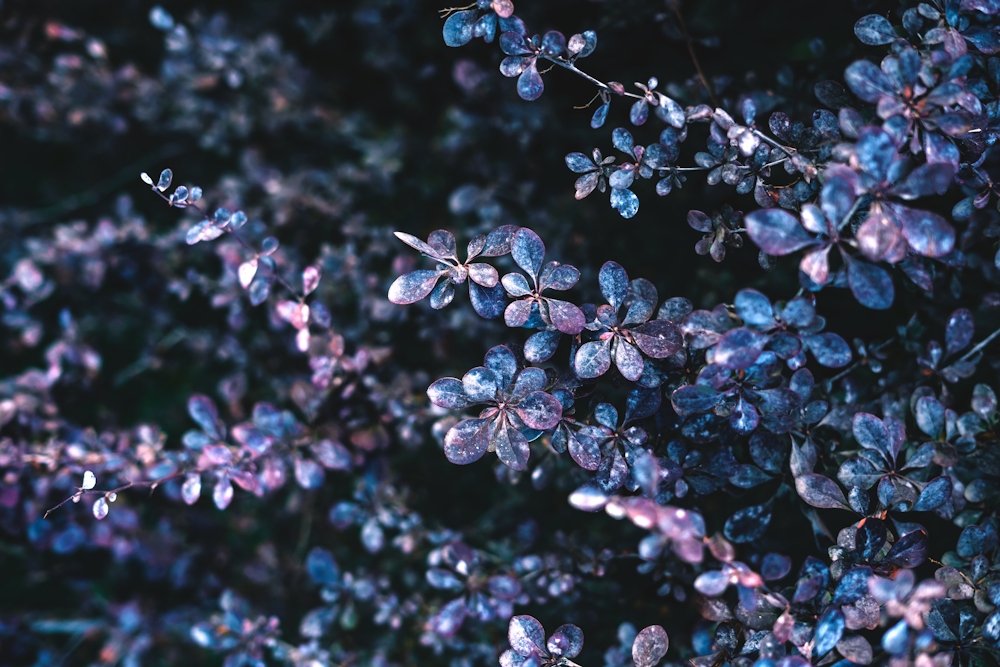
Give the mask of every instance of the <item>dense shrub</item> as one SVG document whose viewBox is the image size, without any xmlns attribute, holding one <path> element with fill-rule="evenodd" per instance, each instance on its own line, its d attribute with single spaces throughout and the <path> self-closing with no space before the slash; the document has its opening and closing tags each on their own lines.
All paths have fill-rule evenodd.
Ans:
<svg viewBox="0 0 1000 667">
<path fill-rule="evenodd" d="M 996 387 L 1000 268 L 996 141 L 1000 133 L 1000 3 L 989 0 L 866 2 L 802 10 L 800 3 L 523 3 L 488 0 L 434 14 L 409 0 L 360 0 L 353 4 L 9 3 L 0 44 L 0 129 L 9 152 L 0 217 L 4 355 L 0 359 L 0 664 L 9 665 L 525 665 L 752 667 L 869 664 L 927 667 L 997 664 L 1000 659 L 1000 449 Z"/>
</svg>

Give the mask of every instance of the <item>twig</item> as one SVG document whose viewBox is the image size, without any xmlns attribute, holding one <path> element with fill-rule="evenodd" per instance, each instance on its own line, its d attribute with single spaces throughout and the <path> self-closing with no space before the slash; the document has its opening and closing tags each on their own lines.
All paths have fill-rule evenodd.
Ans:
<svg viewBox="0 0 1000 667">
<path fill-rule="evenodd" d="M 989 335 L 989 336 L 974 347 L 967 353 L 957 360 L 958 362 L 965 361 L 980 351 L 1000 334 L 1000 328 Z"/>
<path fill-rule="evenodd" d="M 104 495 L 115 494 L 133 487 L 148 486 L 151 488 L 151 492 L 160 484 L 173 478 L 192 472 L 201 472 L 197 469 L 189 470 L 179 471 L 158 479 L 138 482 L 130 482 L 117 488 L 101 491 L 103 490 L 91 489 L 85 490 L 81 488 L 75 493 L 44 513 L 43 518 L 47 518 L 48 515 L 74 499 L 87 495 L 97 494 Z"/>
<path fill-rule="evenodd" d="M 831 385 L 850 374 L 854 370 L 864 363 L 861 361 L 857 361 L 846 369 L 829 380 Z M 881 351 L 895 341 L 896 337 L 894 336 L 878 346 L 872 349 L 869 353 L 869 355 Z"/>
<path fill-rule="evenodd" d="M 688 50 L 697 72 L 698 76 L 706 91 L 712 103 L 713 107 L 718 108 L 720 106 L 714 94 L 709 85 L 698 60 L 693 47 L 693 41 L 689 33 L 678 4 L 677 0 L 669 0 L 672 8 L 676 16 L 686 42 Z"/>
<path fill-rule="evenodd" d="M 553 63 L 562 67 L 582 77 L 601 88 L 610 92 L 615 92 L 610 85 L 599 80 L 588 74 L 580 69 L 573 63 L 556 56 L 550 56 L 539 53 L 537 57 Z M 637 99 L 644 99 L 645 96 L 627 92 L 622 92 L 621 96 Z"/>
</svg>

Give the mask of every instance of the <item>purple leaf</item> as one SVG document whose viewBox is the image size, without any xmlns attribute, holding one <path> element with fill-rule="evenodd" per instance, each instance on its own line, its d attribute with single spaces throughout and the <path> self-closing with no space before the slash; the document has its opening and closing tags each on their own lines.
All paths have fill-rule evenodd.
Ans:
<svg viewBox="0 0 1000 667">
<path fill-rule="evenodd" d="M 805 502 L 814 507 L 851 510 L 839 486 L 832 480 L 819 474 L 809 473 L 795 478 L 795 486 L 798 493 Z"/>
<path fill-rule="evenodd" d="M 546 54 L 552 56 L 559 56 L 566 48 L 566 40 L 564 35 L 557 31 L 549 31 L 542 38 L 541 50 Z"/>
<path fill-rule="evenodd" d="M 511 245 L 511 252 L 513 260 L 531 277 L 536 280 L 544 259 L 545 247 L 542 241 L 536 233 L 527 228 L 521 228 L 514 234 Z"/>
<path fill-rule="evenodd" d="M 626 272 L 617 262 L 609 261 L 602 266 L 599 273 L 599 284 L 602 294 L 615 312 L 619 310 L 628 292 L 629 280 Z"/>
<path fill-rule="evenodd" d="M 481 317 L 488 319 L 494 319 L 499 317 L 504 313 L 506 301 L 505 302 L 504 291 L 499 284 L 489 288 L 481 286 L 473 281 L 469 282 L 470 299 L 475 312 Z"/>
<path fill-rule="evenodd" d="M 456 12 L 450 16 L 445 22 L 443 29 L 443 35 L 446 45 L 453 47 L 463 46 L 473 39 L 473 30 L 477 16 L 477 9 L 468 10 Z"/>
<path fill-rule="evenodd" d="M 299 458 L 295 460 L 294 471 L 296 480 L 301 487 L 307 489 L 313 489 L 318 488 L 322 485 L 325 475 L 323 468 L 313 460 Z"/>
<path fill-rule="evenodd" d="M 644 364 L 642 356 L 638 349 L 618 336 L 616 340 L 613 351 L 616 365 L 619 371 L 625 379 L 634 382 L 640 378 L 644 369 Z"/>
<path fill-rule="evenodd" d="M 524 33 L 513 31 L 505 31 L 501 34 L 500 41 L 500 46 L 502 51 L 507 55 L 514 56 L 532 53 L 532 49 L 528 47 Z"/>
<path fill-rule="evenodd" d="M 893 42 L 897 38 L 896 34 L 888 20 L 884 17 L 876 14 L 870 14 L 863 17 L 857 21 L 854 27 L 855 35 L 865 44 L 872 46 L 884 45 Z"/>
<path fill-rule="evenodd" d="M 537 69 L 537 61 L 533 58 L 529 65 L 518 78 L 517 87 L 517 91 L 519 96 L 526 101 L 534 101 L 540 97 L 544 89 L 544 84 L 540 75 Z"/>
<path fill-rule="evenodd" d="M 894 544 L 882 562 L 905 568 L 912 568 L 918 566 L 926 559 L 928 549 L 927 534 L 924 530 L 919 529 L 904 536 Z"/>
<path fill-rule="evenodd" d="M 767 336 L 745 328 L 737 328 L 726 333 L 715 347 L 714 352 L 713 362 L 719 365 L 732 370 L 740 370 L 748 368 L 756 362 L 768 340 Z"/>
<path fill-rule="evenodd" d="M 578 626 L 571 624 L 564 624 L 557 629 L 550 638 L 547 643 L 547 647 L 551 655 L 555 656 L 559 656 L 570 659 L 576 657 L 582 649 L 584 641 L 584 636 L 582 631 Z"/>
<path fill-rule="evenodd" d="M 599 447 L 595 441 L 587 434 L 580 432 L 576 432 L 564 426 L 561 426 L 566 429 L 567 447 L 571 457 L 578 465 L 587 470 L 598 470 L 601 460 L 601 455 Z"/>
<path fill-rule="evenodd" d="M 526 438 L 516 429 L 509 425 L 506 418 L 501 417 L 496 423 L 490 435 L 492 444 L 500 460 L 511 469 L 516 471 L 523 470 L 526 466 L 530 453 L 530 448 Z M 558 406 L 558 401 L 554 400 Z"/>
<path fill-rule="evenodd" d="M 772 504 L 768 502 L 763 504 L 744 508 L 737 511 L 725 522 L 724 531 L 726 538 L 735 543 L 744 543 L 753 542 L 761 538 L 767 530 L 772 514 Z"/>
<path fill-rule="evenodd" d="M 665 655 L 669 646 L 669 640 L 666 632 L 659 624 L 645 628 L 637 634 L 632 646 L 632 656 L 635 667 L 654 667 Z"/>
<path fill-rule="evenodd" d="M 539 280 L 539 290 L 550 289 L 565 291 L 576 285 L 580 280 L 580 273 L 575 266 L 568 264 L 560 264 L 557 262 L 549 262 L 542 271 L 541 277 Z"/>
<path fill-rule="evenodd" d="M 521 655 L 526 657 L 535 654 L 546 655 L 544 627 L 534 617 L 527 615 L 519 615 L 511 618 L 508 631 L 508 641 L 512 649 Z"/>
<path fill-rule="evenodd" d="M 473 263 L 468 266 L 469 274 L 469 278 L 474 282 L 482 287 L 491 288 L 497 285 L 499 277 L 497 271 L 493 266 L 483 263 Z"/>
<path fill-rule="evenodd" d="M 398 305 L 407 305 L 423 299 L 431 293 L 440 277 L 444 275 L 441 271 L 419 270 L 399 276 L 391 285 L 388 294 L 389 301 Z"/>
<path fill-rule="evenodd" d="M 199 499 L 201 491 L 201 476 L 197 473 L 188 473 L 182 486 L 181 490 L 183 499 L 186 504 L 192 505 Z"/>
<path fill-rule="evenodd" d="M 738 433 L 742 435 L 748 435 L 756 429 L 759 423 L 759 415 L 755 407 L 748 402 L 741 394 L 731 413 L 729 419 L 730 426 Z"/>
<path fill-rule="evenodd" d="M 586 343 L 578 349 L 574 359 L 574 369 L 579 378 L 588 379 L 599 377 L 608 371 L 610 367 L 610 351 L 611 339 L 602 341 L 593 341 Z"/>
<path fill-rule="evenodd" d="M 868 580 L 872 575 L 872 571 L 870 567 L 864 566 L 860 566 L 852 568 L 842 575 L 835 590 L 832 604 L 837 606 L 853 603 L 868 592 Z"/>
<path fill-rule="evenodd" d="M 913 209 L 898 204 L 888 203 L 887 208 L 900 221 L 902 233 L 910 247 L 917 253 L 929 257 L 941 257 L 948 254 L 954 249 L 955 235 L 954 229 L 943 217 L 931 212 Z"/>
<path fill-rule="evenodd" d="M 892 94 L 891 87 L 882 71 L 874 64 L 865 60 L 860 60 L 851 64 L 845 71 L 844 78 L 852 92 L 864 101 L 875 104 L 884 96 Z"/>
<path fill-rule="evenodd" d="M 894 296 L 894 291 L 892 281 L 889 275 L 881 268 L 868 263 L 852 259 L 847 257 L 847 265 L 848 283 L 852 292 L 857 300 L 866 307 L 877 310 L 884 310 L 891 306 Z"/>
<path fill-rule="evenodd" d="M 888 431 L 883 421 L 875 416 L 868 413 L 861 412 L 854 415 L 852 426 L 852 431 L 857 442 L 864 448 L 878 451 L 886 458 L 889 454 L 889 440 Z"/>
<path fill-rule="evenodd" d="M 557 348 L 562 335 L 561 331 L 540 331 L 529 337 L 525 343 L 524 350 L 524 355 L 527 361 L 531 363 L 542 363 L 550 359 L 553 355 Z"/>
<path fill-rule="evenodd" d="M 204 395 L 196 394 L 189 399 L 187 407 L 190 416 L 202 429 L 208 436 L 219 441 L 225 437 L 225 427 L 219 419 L 217 410 L 214 403 L 211 399 Z"/>
<path fill-rule="evenodd" d="M 484 367 L 476 367 L 467 372 L 463 377 L 462 382 L 462 389 L 469 402 L 478 403 L 495 400 L 498 388 L 496 377 L 492 371 Z"/>
<path fill-rule="evenodd" d="M 622 217 L 628 219 L 632 218 L 637 213 L 639 206 L 639 202 L 638 198 L 634 193 L 627 189 L 612 189 L 610 197 L 611 204 L 613 208 L 617 209 Z"/>
<path fill-rule="evenodd" d="M 515 411 L 528 427 L 537 430 L 547 430 L 554 427 L 560 420 L 562 415 L 562 406 L 556 398 L 541 391 L 535 391 L 529 395 L 516 406 Z"/>
<path fill-rule="evenodd" d="M 96 519 L 100 520 L 106 517 L 109 511 L 109 505 L 105 496 L 100 496 L 94 503 L 92 509 L 93 514 Z"/>
<path fill-rule="evenodd" d="M 747 232 L 751 239 L 760 249 L 769 254 L 778 256 L 785 255 L 805 247 L 820 243 L 802 227 L 798 218 L 790 212 L 780 209 L 761 209 L 744 216 L 744 221 Z"/>
<path fill-rule="evenodd" d="M 831 607 L 819 618 L 814 633 L 814 641 L 813 654 L 818 657 L 823 656 L 834 648 L 843 635 L 845 627 L 845 620 L 843 612 L 838 607 Z"/>
<path fill-rule="evenodd" d="M 467 613 L 467 608 L 464 597 L 460 597 L 446 604 L 432 619 L 430 624 L 434 632 L 443 637 L 451 637 L 459 630 Z"/>
<path fill-rule="evenodd" d="M 318 461 L 326 468 L 337 470 L 350 470 L 352 463 L 352 457 L 349 450 L 342 444 L 338 442 L 329 440 L 320 440 L 309 447 Z"/>
<path fill-rule="evenodd" d="M 443 378 L 436 381 L 428 387 L 427 392 L 429 400 L 435 405 L 445 408 L 452 409 L 461 409 L 467 407 L 470 403 L 466 397 L 462 382 L 456 378 Z"/>
<path fill-rule="evenodd" d="M 586 322 L 583 312 L 575 305 L 569 302 L 555 299 L 545 299 L 548 309 L 552 324 L 561 332 L 566 334 L 573 335 L 579 334 L 585 328 Z"/>
<path fill-rule="evenodd" d="M 772 328 L 776 325 L 770 300 L 759 291 L 751 289 L 744 289 L 737 293 L 734 304 L 737 315 L 748 325 L 768 329 Z"/>
<path fill-rule="evenodd" d="M 769 553 L 764 556 L 761 567 L 761 576 L 766 581 L 773 581 L 782 579 L 790 572 L 792 563 L 791 558 L 780 554 L 773 553 Z"/>
<path fill-rule="evenodd" d="M 587 512 L 595 512 L 604 508 L 611 499 L 600 487 L 596 480 L 591 479 L 571 493 L 568 499 L 570 505 L 576 509 Z"/>
<path fill-rule="evenodd" d="M 932 396 L 923 396 L 916 402 L 915 411 L 915 415 L 918 427 L 926 434 L 933 439 L 938 439 L 944 430 L 945 426 L 945 408 L 937 399 Z"/>
<path fill-rule="evenodd" d="M 923 164 L 912 171 L 902 183 L 898 183 L 890 189 L 890 193 L 896 195 L 905 200 L 913 199 L 924 196 L 944 194 L 951 185 L 955 170 L 950 164 L 943 163 Z"/>
<path fill-rule="evenodd" d="M 465 465 L 479 460 L 485 453 L 489 445 L 490 425 L 492 419 L 468 419 L 460 422 L 451 428 L 445 437 L 444 448 L 445 455 L 450 462 L 460 465 Z"/>
<path fill-rule="evenodd" d="M 817 362 L 828 368 L 839 368 L 847 365 L 852 360 L 852 353 L 849 345 L 837 334 L 827 332 L 812 336 L 803 337 L 803 341 L 816 358 Z"/>
<path fill-rule="evenodd" d="M 526 323 L 531 315 L 533 300 L 529 299 L 525 299 L 512 302 L 508 304 L 504 312 L 504 319 L 506 326 L 513 328 L 521 327 Z"/>
<path fill-rule="evenodd" d="M 658 411 L 662 400 L 660 389 L 653 390 L 642 387 L 637 387 L 629 393 L 627 400 L 627 406 L 624 421 L 625 424 L 654 415 Z"/>
<path fill-rule="evenodd" d="M 952 482 L 950 477 L 946 475 L 935 478 L 930 481 L 921 493 L 917 501 L 911 509 L 911 511 L 930 511 L 936 509 L 952 498 Z"/>
<path fill-rule="evenodd" d="M 630 333 L 635 343 L 642 352 L 651 358 L 660 359 L 670 357 L 683 347 L 683 337 L 678 327 L 673 323 L 667 320 L 657 319 L 641 325 L 631 330 Z"/>
<path fill-rule="evenodd" d="M 890 166 L 895 162 L 897 157 L 896 148 L 889 134 L 880 128 L 874 127 L 865 127 L 860 131 L 854 155 L 862 170 L 879 182 L 886 180 Z"/>
<path fill-rule="evenodd" d="M 483 248 L 478 256 L 487 257 L 497 257 L 510 253 L 513 236 L 519 228 L 515 225 L 504 225 L 495 229 L 488 234 Z"/>
<path fill-rule="evenodd" d="M 614 147 L 620 151 L 629 155 L 629 156 L 633 155 L 634 141 L 630 132 L 624 128 L 614 128 L 612 136 L 612 140 Z"/>
<path fill-rule="evenodd" d="M 703 573 L 696 578 L 693 585 L 696 590 L 704 595 L 711 597 L 715 597 L 722 594 L 728 587 L 730 583 L 730 576 L 720 571 L 709 571 Z"/>
<path fill-rule="evenodd" d="M 683 416 L 710 411 L 719 401 L 719 395 L 712 387 L 701 385 L 689 385 L 681 387 L 674 391 L 671 397 L 672 404 L 676 412 Z"/>
<path fill-rule="evenodd" d="M 306 562 L 306 569 L 313 581 L 318 584 L 328 586 L 336 585 L 340 580 L 340 574 L 338 566 L 330 552 L 320 547 L 314 547 L 308 554 Z"/>
<path fill-rule="evenodd" d="M 234 491 L 228 475 L 223 474 L 218 480 L 213 490 L 213 500 L 217 508 L 222 510 L 226 509 L 231 502 L 233 497 Z"/>
<path fill-rule="evenodd" d="M 885 543 L 887 539 L 887 530 L 883 521 L 873 517 L 866 517 L 859 524 L 855 533 L 855 547 L 863 559 L 869 560 L 877 554 Z"/>
<path fill-rule="evenodd" d="M 625 483 L 628 472 L 628 467 L 617 446 L 615 447 L 610 455 L 605 456 L 602 460 L 597 472 L 596 479 L 602 491 L 606 493 L 612 493 L 618 489 Z"/>
<path fill-rule="evenodd" d="M 882 473 L 876 470 L 874 466 L 867 458 L 857 457 L 846 460 L 841 466 L 837 475 L 838 479 L 846 486 L 852 487 L 857 486 L 865 489 L 869 489 L 881 479 Z"/>
</svg>

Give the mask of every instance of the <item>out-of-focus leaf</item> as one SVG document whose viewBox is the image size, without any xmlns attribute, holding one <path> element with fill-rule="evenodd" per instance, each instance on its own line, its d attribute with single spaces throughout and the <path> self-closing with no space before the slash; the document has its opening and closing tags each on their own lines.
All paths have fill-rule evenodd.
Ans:
<svg viewBox="0 0 1000 667">
<path fill-rule="evenodd" d="M 951 355 L 963 349 L 971 343 L 974 332 L 974 324 L 971 312 L 967 309 L 962 308 L 953 312 L 949 318 L 947 325 L 945 334 L 946 350 L 946 355 Z"/>
<path fill-rule="evenodd" d="M 797 217 L 791 213 L 782 209 L 761 209 L 746 215 L 744 221 L 748 234 L 753 242 L 762 250 L 771 255 L 781 256 L 820 242 L 802 227 Z"/>
<path fill-rule="evenodd" d="M 761 538 L 767 530 L 771 519 L 773 505 L 769 502 L 763 504 L 744 508 L 739 510 L 727 519 L 724 528 L 724 534 L 731 542 L 742 543 L 752 542 Z"/>
<path fill-rule="evenodd" d="M 892 94 L 892 90 L 885 76 L 877 66 L 866 60 L 860 60 L 853 63 L 845 70 L 844 79 L 851 91 L 865 102 L 875 104 L 884 96 Z"/>
<path fill-rule="evenodd" d="M 790 572 L 792 563 L 790 557 L 774 553 L 769 553 L 764 556 L 761 567 L 761 576 L 766 581 L 773 581 L 781 579 Z"/>
</svg>

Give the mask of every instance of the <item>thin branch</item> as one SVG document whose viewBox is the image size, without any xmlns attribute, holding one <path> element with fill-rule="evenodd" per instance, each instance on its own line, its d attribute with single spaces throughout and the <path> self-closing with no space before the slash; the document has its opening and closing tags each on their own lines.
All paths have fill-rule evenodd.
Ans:
<svg viewBox="0 0 1000 667">
<path fill-rule="evenodd" d="M 44 513 L 43 518 L 47 518 L 48 515 L 76 498 L 81 498 L 85 495 L 94 495 L 98 494 L 106 496 L 110 494 L 115 494 L 133 487 L 149 486 L 152 491 L 160 484 L 173 478 L 192 472 L 200 472 L 199 468 L 189 470 L 179 471 L 155 480 L 142 481 L 138 482 L 131 482 L 113 489 L 107 490 L 101 490 L 93 489 L 85 490 L 81 488 L 75 493 Z"/>
<path fill-rule="evenodd" d="M 720 106 L 714 94 L 709 85 L 695 53 L 693 45 L 693 40 L 689 33 L 678 4 L 677 0 L 669 0 L 671 6 L 676 16 L 686 42 L 688 50 L 697 72 L 698 76 L 708 95 L 714 108 L 719 108 Z"/>
<path fill-rule="evenodd" d="M 959 362 L 968 360 L 971 357 L 980 351 L 1000 334 L 1000 329 L 998 329 L 989 336 L 974 347 L 967 353 L 957 360 Z"/>
<path fill-rule="evenodd" d="M 850 374 L 854 370 L 865 363 L 859 360 L 840 373 L 829 380 L 831 385 Z M 894 336 L 871 350 L 868 356 L 876 352 L 880 352 L 896 340 L 896 337 Z"/>
<path fill-rule="evenodd" d="M 553 63 L 582 77 L 601 88 L 618 95 L 608 84 L 601 81 L 581 70 L 573 63 L 556 56 L 550 56 L 543 54 L 538 54 L 537 57 Z M 623 92 L 620 96 L 636 99 L 644 99 L 645 96 L 627 92 Z"/>
</svg>

